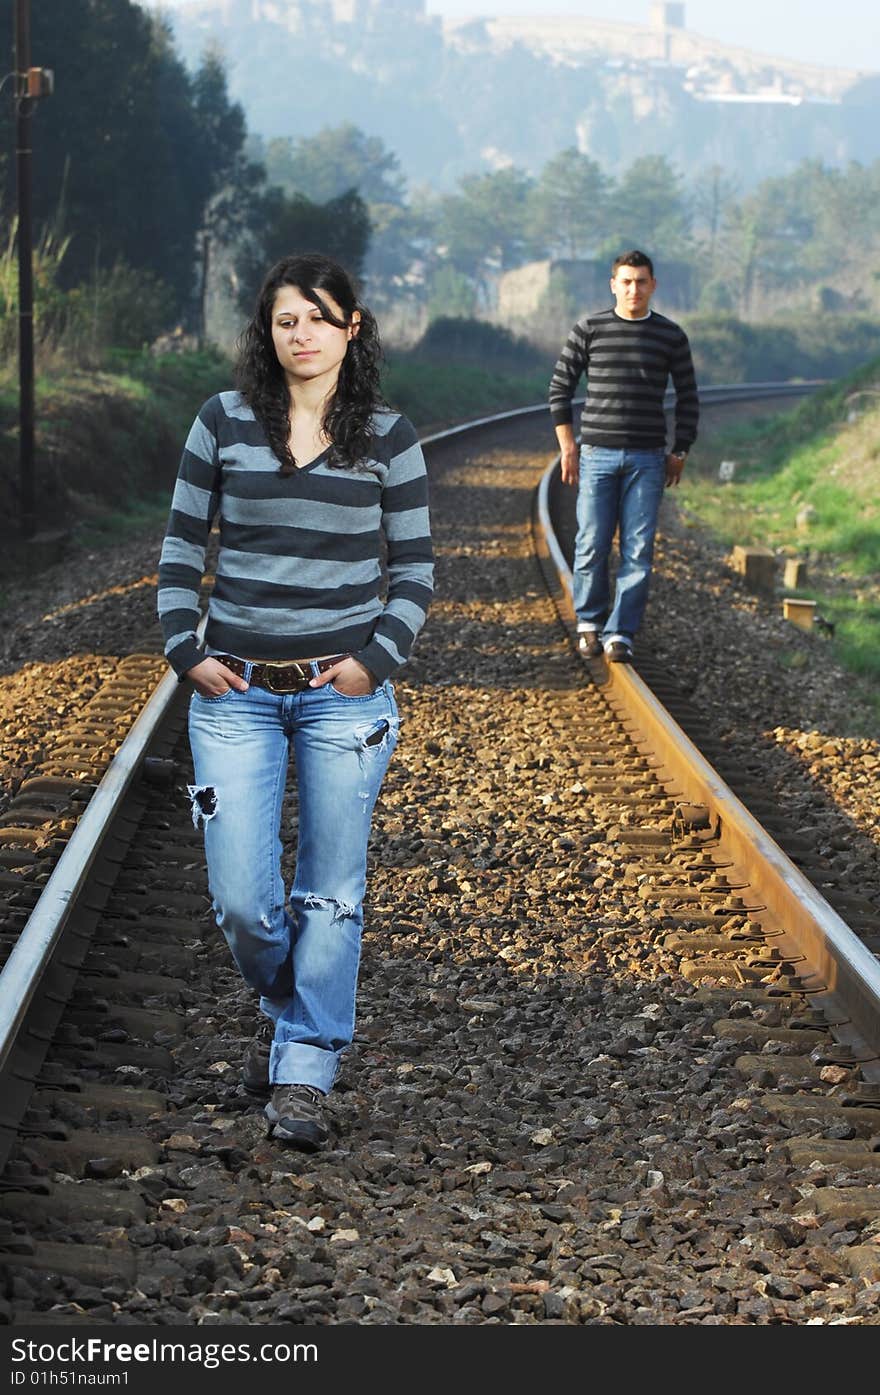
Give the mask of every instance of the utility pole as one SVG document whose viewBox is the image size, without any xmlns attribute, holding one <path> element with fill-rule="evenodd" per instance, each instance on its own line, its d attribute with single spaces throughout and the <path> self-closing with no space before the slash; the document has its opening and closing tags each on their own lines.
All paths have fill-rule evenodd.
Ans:
<svg viewBox="0 0 880 1395">
<path fill-rule="evenodd" d="M 35 530 L 34 428 L 34 372 L 31 154 L 32 100 L 27 92 L 27 73 L 31 66 L 30 21 L 30 0 L 16 0 L 15 27 L 16 174 L 17 186 L 19 301 L 19 317 L 20 527 L 23 538 L 30 538 Z"/>
<path fill-rule="evenodd" d="M 54 84 L 51 70 L 31 67 L 30 0 L 15 0 L 15 25 L 14 38 L 15 58 L 16 162 L 19 290 L 20 478 L 20 532 L 25 539 L 31 537 L 35 530 L 34 422 L 33 252 L 32 186 L 31 171 L 33 106 L 36 99 L 51 94 Z"/>
</svg>

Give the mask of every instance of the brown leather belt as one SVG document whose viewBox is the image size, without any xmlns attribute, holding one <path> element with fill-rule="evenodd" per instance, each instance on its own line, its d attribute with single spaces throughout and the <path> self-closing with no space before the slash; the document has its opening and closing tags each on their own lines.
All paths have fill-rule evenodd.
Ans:
<svg viewBox="0 0 880 1395">
<path fill-rule="evenodd" d="M 248 680 L 250 684 L 262 687 L 275 694 L 288 694 L 304 690 L 308 687 L 316 669 L 318 673 L 322 673 L 351 655 L 339 654 L 334 656 L 311 660 L 276 662 L 252 663 Z M 240 677 L 247 677 L 247 662 L 233 656 L 222 654 L 210 655 Z"/>
</svg>

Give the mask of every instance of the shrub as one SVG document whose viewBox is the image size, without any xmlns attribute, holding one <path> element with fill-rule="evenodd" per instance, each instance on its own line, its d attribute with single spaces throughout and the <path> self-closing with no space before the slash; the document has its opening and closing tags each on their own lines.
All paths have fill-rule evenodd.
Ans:
<svg viewBox="0 0 880 1395">
<path fill-rule="evenodd" d="M 484 320 L 444 316 L 431 322 L 413 351 L 417 358 L 446 359 L 526 371 L 543 366 L 545 357 L 528 341 L 516 337 L 508 330 Z"/>
<path fill-rule="evenodd" d="M 812 313 L 758 324 L 744 322 L 729 314 L 688 316 L 685 323 L 693 351 L 698 380 L 702 383 L 731 383 L 838 377 L 853 372 L 876 352 L 880 325 L 869 316 Z"/>
<path fill-rule="evenodd" d="M 111 268 L 97 270 L 90 281 L 65 290 L 62 286 L 60 274 L 70 239 L 60 234 L 54 226 L 47 226 L 33 252 L 34 345 L 38 366 L 44 366 L 60 356 L 67 366 L 96 366 L 109 348 L 140 349 L 157 337 L 173 318 L 173 295 L 167 285 L 151 272 L 137 271 L 120 261 Z M 17 220 L 13 220 L 0 260 L 0 359 L 8 365 L 18 354 L 19 274 L 17 240 Z"/>
<path fill-rule="evenodd" d="M 51 344 L 64 331 L 67 315 L 67 302 L 65 294 L 58 286 L 58 273 L 70 240 L 57 236 L 52 228 L 47 228 L 33 254 L 33 286 L 35 351 L 39 351 L 44 344 Z M 4 361 L 17 354 L 19 330 L 19 272 L 17 242 L 17 219 L 13 219 L 10 224 L 6 245 L 0 256 L 0 354 Z"/>
<path fill-rule="evenodd" d="M 111 270 L 98 272 L 91 283 L 78 286 L 67 293 L 67 337 L 71 345 L 86 348 L 93 358 L 99 358 L 108 348 L 139 349 L 157 338 L 173 319 L 174 299 L 170 287 L 151 272 L 134 269 L 119 261 Z"/>
</svg>

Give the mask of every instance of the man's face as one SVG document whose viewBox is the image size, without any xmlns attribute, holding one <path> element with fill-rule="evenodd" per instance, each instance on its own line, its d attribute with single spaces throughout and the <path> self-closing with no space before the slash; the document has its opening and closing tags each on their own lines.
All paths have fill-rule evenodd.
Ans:
<svg viewBox="0 0 880 1395">
<path fill-rule="evenodd" d="M 617 270 L 610 283 L 615 298 L 617 313 L 627 319 L 643 318 L 648 312 L 651 297 L 656 289 L 656 280 L 650 273 L 647 267 L 637 267 L 622 265 Z"/>
</svg>

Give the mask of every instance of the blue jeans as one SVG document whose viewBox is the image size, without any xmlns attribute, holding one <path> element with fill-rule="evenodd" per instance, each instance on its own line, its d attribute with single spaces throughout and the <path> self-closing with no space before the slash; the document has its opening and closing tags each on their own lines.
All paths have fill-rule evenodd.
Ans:
<svg viewBox="0 0 880 1395">
<path fill-rule="evenodd" d="M 398 711 L 390 682 L 363 697 L 346 697 L 329 685 L 283 696 L 255 686 L 208 699 L 193 693 L 188 722 L 195 777 L 191 792 L 194 824 L 203 826 L 210 888 L 215 914 L 244 980 L 260 997 L 260 1008 L 276 1024 L 269 1063 L 271 1083 L 306 1083 L 328 1092 L 334 1082 L 341 1053 L 353 1038 L 369 833 L 373 808 L 398 735 Z M 294 751 L 298 799 L 297 869 L 287 905 L 280 865 L 282 805 L 291 743 Z"/>
<path fill-rule="evenodd" d="M 647 601 L 658 515 L 665 486 L 666 450 L 620 450 L 590 446 L 581 447 L 577 505 L 577 534 L 574 551 L 573 582 L 573 604 L 579 626 L 601 630 L 607 639 L 615 634 L 631 641 L 641 626 Z M 613 604 L 610 593 L 608 561 L 615 528 L 619 527 L 619 560 Z"/>
</svg>

